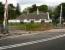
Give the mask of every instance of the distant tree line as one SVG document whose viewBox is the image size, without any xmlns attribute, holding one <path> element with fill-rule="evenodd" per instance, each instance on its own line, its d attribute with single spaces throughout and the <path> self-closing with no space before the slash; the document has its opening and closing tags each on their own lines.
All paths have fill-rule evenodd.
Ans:
<svg viewBox="0 0 65 50">
<path fill-rule="evenodd" d="M 27 13 L 25 12 L 29 11 L 29 13 L 32 13 L 38 10 L 37 9 L 38 7 L 39 11 L 43 12 L 47 12 L 48 10 L 48 6 L 46 5 L 36 6 L 36 4 L 35 4 L 30 7 L 24 9 L 23 12 L 23 13 Z"/>
</svg>

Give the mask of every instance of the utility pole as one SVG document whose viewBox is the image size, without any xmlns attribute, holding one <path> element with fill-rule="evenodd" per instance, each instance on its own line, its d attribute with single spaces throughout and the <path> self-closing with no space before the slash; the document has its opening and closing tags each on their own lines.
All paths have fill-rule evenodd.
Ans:
<svg viewBox="0 0 65 50">
<path fill-rule="evenodd" d="M 4 18 L 3 25 L 4 33 L 7 33 L 8 29 L 7 28 L 7 24 L 8 20 L 7 22 L 8 14 L 8 4 L 7 0 L 5 0 L 4 12 Z"/>
<path fill-rule="evenodd" d="M 62 23 L 62 6 L 61 4 L 60 16 L 60 26 Z"/>
</svg>

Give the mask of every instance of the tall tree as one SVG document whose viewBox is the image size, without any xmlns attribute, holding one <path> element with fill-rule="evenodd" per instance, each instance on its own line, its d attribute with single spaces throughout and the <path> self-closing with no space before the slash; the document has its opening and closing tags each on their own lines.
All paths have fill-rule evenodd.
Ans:
<svg viewBox="0 0 65 50">
<path fill-rule="evenodd" d="M 31 14 L 32 13 L 35 11 L 37 11 L 37 8 L 39 8 L 39 10 L 43 12 L 47 12 L 48 10 L 48 6 L 46 5 L 36 6 L 36 4 L 32 5 L 32 6 L 27 8 Z M 23 13 L 25 10 L 24 8 L 24 10 Z"/>
<path fill-rule="evenodd" d="M 43 12 L 48 12 L 48 6 L 46 5 L 41 5 L 40 7 L 39 5 L 39 10 Z"/>
<path fill-rule="evenodd" d="M 17 7 L 14 7 L 13 4 L 9 4 L 8 7 L 9 11 L 8 9 L 8 18 L 11 19 L 15 19 L 16 18 L 21 14 L 19 4 L 17 4 Z"/>
<path fill-rule="evenodd" d="M 4 15 L 4 6 L 0 1 L 0 23 L 4 22 L 3 21 Z"/>
<path fill-rule="evenodd" d="M 16 7 L 13 6 L 13 4 L 9 4 L 8 7 L 8 19 L 15 19 L 16 17 Z"/>
<path fill-rule="evenodd" d="M 20 10 L 20 6 L 18 2 L 17 4 L 16 11 L 17 16 L 19 16 L 21 14 Z"/>
<path fill-rule="evenodd" d="M 34 5 L 31 6 L 33 7 L 29 7 L 27 8 L 29 11 L 31 13 L 37 10 L 37 7 L 35 3 Z"/>
</svg>

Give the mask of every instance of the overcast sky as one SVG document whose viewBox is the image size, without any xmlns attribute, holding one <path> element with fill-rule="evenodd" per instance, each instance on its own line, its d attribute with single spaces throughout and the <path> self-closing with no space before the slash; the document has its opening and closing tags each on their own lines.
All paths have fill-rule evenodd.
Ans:
<svg viewBox="0 0 65 50">
<path fill-rule="evenodd" d="M 25 8 L 30 6 L 34 4 L 40 5 L 45 4 L 50 6 L 54 6 L 59 4 L 63 2 L 65 2 L 65 0 L 8 0 L 8 3 L 12 3 L 16 6 L 17 3 L 19 3 L 21 7 L 21 11 Z M 5 0 L 0 0 L 0 2 L 6 3 L 5 2 Z"/>
</svg>

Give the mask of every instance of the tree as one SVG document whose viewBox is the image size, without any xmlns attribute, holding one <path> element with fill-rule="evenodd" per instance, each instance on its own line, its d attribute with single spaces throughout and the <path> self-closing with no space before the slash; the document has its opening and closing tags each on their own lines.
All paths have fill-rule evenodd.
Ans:
<svg viewBox="0 0 65 50">
<path fill-rule="evenodd" d="M 62 19 L 62 22 L 65 21 L 65 3 L 63 3 L 59 5 L 58 5 L 55 10 L 54 13 L 54 17 L 55 15 L 54 19 L 59 22 L 60 13 L 61 9 L 61 5 L 62 5 L 62 17 L 61 15 Z"/>
<path fill-rule="evenodd" d="M 20 9 L 19 3 L 17 3 L 16 12 L 17 16 L 19 16 L 21 14 Z"/>
<path fill-rule="evenodd" d="M 4 6 L 0 1 L 0 23 L 2 24 L 3 23 L 4 13 Z"/>
<path fill-rule="evenodd" d="M 19 4 L 17 4 L 17 7 L 14 7 L 13 4 L 9 4 L 8 7 L 8 19 L 14 19 L 18 17 L 20 15 L 21 15 Z"/>
<path fill-rule="evenodd" d="M 65 3 L 62 3 L 62 8 L 63 6 L 62 11 L 63 9 L 62 13 L 62 16 L 65 22 Z"/>
<path fill-rule="evenodd" d="M 8 19 L 15 19 L 16 17 L 16 7 L 13 6 L 13 4 L 9 4 L 8 7 Z"/>
<path fill-rule="evenodd" d="M 48 10 L 48 6 L 46 5 L 36 6 L 36 4 L 32 5 L 32 6 L 27 8 L 31 14 L 32 13 L 35 11 L 37 11 L 37 7 L 40 11 L 45 12 L 49 11 Z M 23 13 L 25 10 L 24 8 L 24 10 Z"/>
<path fill-rule="evenodd" d="M 27 8 L 29 11 L 31 13 L 37 10 L 37 7 L 35 3 L 34 5 L 31 6 L 33 7 L 29 7 Z"/>
<path fill-rule="evenodd" d="M 46 5 L 42 5 L 38 7 L 40 11 L 44 12 L 48 12 L 48 6 Z"/>
</svg>

